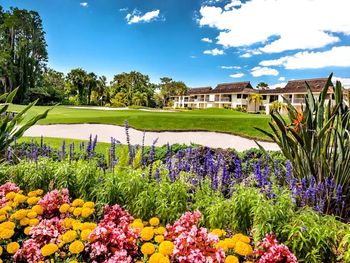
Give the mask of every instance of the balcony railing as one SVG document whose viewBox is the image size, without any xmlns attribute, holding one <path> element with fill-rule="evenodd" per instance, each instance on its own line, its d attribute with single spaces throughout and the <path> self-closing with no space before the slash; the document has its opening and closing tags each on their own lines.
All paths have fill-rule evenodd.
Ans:
<svg viewBox="0 0 350 263">
<path fill-rule="evenodd" d="M 304 103 L 305 99 L 303 98 L 294 98 L 293 101 L 293 103 L 300 103 L 298 104 L 303 103 Z"/>
<path fill-rule="evenodd" d="M 231 99 L 229 98 L 221 98 L 221 100 L 219 101 L 224 102 L 231 102 Z"/>
</svg>

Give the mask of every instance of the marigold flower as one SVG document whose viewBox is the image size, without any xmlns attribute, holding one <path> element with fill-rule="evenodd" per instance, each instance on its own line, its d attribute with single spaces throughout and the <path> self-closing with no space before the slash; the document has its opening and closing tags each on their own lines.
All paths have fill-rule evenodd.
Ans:
<svg viewBox="0 0 350 263">
<path fill-rule="evenodd" d="M 38 196 L 39 194 L 39 196 L 43 194 L 45 192 L 41 189 L 37 189 L 36 192 Z"/>
<path fill-rule="evenodd" d="M 30 219 L 26 217 L 20 220 L 20 224 L 21 226 L 25 226 L 29 224 L 30 220 Z"/>
<path fill-rule="evenodd" d="M 219 229 L 213 229 L 211 233 L 218 236 L 219 237 L 221 237 L 225 235 L 227 233 L 223 230 Z"/>
<path fill-rule="evenodd" d="M 13 214 L 14 219 L 19 220 L 23 219 L 27 215 L 28 211 L 24 209 L 21 209 L 17 211 Z"/>
<path fill-rule="evenodd" d="M 248 244 L 241 241 L 238 241 L 236 244 L 234 249 L 236 253 L 242 256 L 244 256 L 251 255 L 253 251 L 251 246 Z"/>
<path fill-rule="evenodd" d="M 76 260 L 71 260 L 73 261 L 69 261 L 69 263 L 80 263 Z"/>
<path fill-rule="evenodd" d="M 152 239 L 154 235 L 154 231 L 152 227 L 146 227 L 142 229 L 140 235 L 142 239 L 142 240 L 147 241 L 151 240 Z"/>
<path fill-rule="evenodd" d="M 216 245 L 217 248 L 222 248 L 226 253 L 228 250 L 228 245 L 226 241 L 224 240 L 220 240 Z"/>
<path fill-rule="evenodd" d="M 81 239 L 81 240 L 86 241 L 87 241 L 89 236 L 92 231 L 91 229 L 86 229 L 82 230 L 80 235 Z"/>
<path fill-rule="evenodd" d="M 35 218 L 29 220 L 29 225 L 31 226 L 35 226 L 39 224 L 39 219 Z"/>
<path fill-rule="evenodd" d="M 159 263 L 162 258 L 165 258 L 163 257 L 165 256 L 160 253 L 154 253 L 149 259 L 149 263 Z"/>
<path fill-rule="evenodd" d="M 77 254 L 81 253 L 84 249 L 84 245 L 81 241 L 77 240 L 70 244 L 69 249 L 69 251 L 73 254 Z"/>
<path fill-rule="evenodd" d="M 6 229 L 10 229 L 14 230 L 15 226 L 16 227 L 15 223 L 9 221 L 5 221 L 7 222 L 4 222 L 0 224 L 0 228 Z"/>
<path fill-rule="evenodd" d="M 61 205 L 59 209 L 59 212 L 62 213 L 67 213 L 69 211 L 70 205 L 65 203 L 66 204 Z"/>
<path fill-rule="evenodd" d="M 88 217 L 94 213 L 94 209 L 88 208 L 89 207 L 84 207 L 83 209 L 82 207 L 81 215 L 83 218 L 87 218 Z"/>
<path fill-rule="evenodd" d="M 161 226 L 159 227 L 155 230 L 155 233 L 160 235 L 164 235 L 166 231 L 166 228 Z"/>
<path fill-rule="evenodd" d="M 164 241 L 164 236 L 162 235 L 159 235 L 155 236 L 154 240 L 158 243 L 160 243 Z"/>
<path fill-rule="evenodd" d="M 94 202 L 88 201 L 90 202 L 85 202 L 83 206 L 83 208 L 87 208 L 94 209 L 95 205 Z"/>
<path fill-rule="evenodd" d="M 66 228 L 71 228 L 72 226 L 72 222 L 73 224 L 74 220 L 73 218 L 64 218 L 62 221 L 62 225 Z"/>
<path fill-rule="evenodd" d="M 26 201 L 27 199 L 28 198 L 24 195 L 20 194 L 16 194 L 13 200 L 15 203 L 22 203 Z"/>
<path fill-rule="evenodd" d="M 174 244 L 170 241 L 162 241 L 164 242 L 160 243 L 159 250 L 160 253 L 166 256 L 172 254 L 174 248 Z"/>
<path fill-rule="evenodd" d="M 30 205 L 34 205 L 38 203 L 40 199 L 41 198 L 35 197 L 30 197 L 27 199 L 27 203 Z"/>
<path fill-rule="evenodd" d="M 0 222 L 1 222 L 7 219 L 6 215 L 0 215 Z"/>
<path fill-rule="evenodd" d="M 77 234 L 76 231 L 72 230 L 70 230 L 66 232 L 61 236 L 60 240 L 64 242 L 64 243 L 68 243 L 72 242 L 77 238 Z"/>
<path fill-rule="evenodd" d="M 154 217 L 150 219 L 149 222 L 151 226 L 158 226 L 160 222 L 160 220 L 156 217 Z"/>
<path fill-rule="evenodd" d="M 12 237 L 14 234 L 15 233 L 14 230 L 10 229 L 3 229 L 0 233 L 0 238 L 4 239 L 8 239 Z"/>
<path fill-rule="evenodd" d="M 231 238 L 226 238 L 224 241 L 226 242 L 228 249 L 233 249 L 237 241 L 236 241 Z"/>
<path fill-rule="evenodd" d="M 36 218 L 38 214 L 34 211 L 30 211 L 29 213 L 28 211 L 27 217 L 31 219 Z"/>
<path fill-rule="evenodd" d="M 44 245 L 41 249 L 41 254 L 45 257 L 49 256 L 53 254 L 58 251 L 58 246 L 55 244 L 52 243 Z"/>
<path fill-rule="evenodd" d="M 15 254 L 20 247 L 20 245 L 16 242 L 12 242 L 8 244 L 6 248 L 7 252 L 10 254 Z"/>
<path fill-rule="evenodd" d="M 36 197 L 37 196 L 37 192 L 36 191 L 32 191 L 27 194 L 29 198 L 30 197 Z"/>
<path fill-rule="evenodd" d="M 7 193 L 5 197 L 7 198 L 5 199 L 11 200 L 15 198 L 16 194 L 16 193 L 12 191 L 8 193 Z"/>
<path fill-rule="evenodd" d="M 1 245 L 0 247 L 0 257 L 2 255 L 3 251 L 3 249 Z"/>
<path fill-rule="evenodd" d="M 96 228 L 97 224 L 92 222 L 84 222 L 86 223 L 82 223 L 80 227 L 81 230 L 90 229 L 90 230 L 94 230 Z"/>
<path fill-rule="evenodd" d="M 73 214 L 73 215 L 77 217 L 81 215 L 82 211 L 82 208 L 80 207 L 78 207 L 74 209 Z"/>
<path fill-rule="evenodd" d="M 131 225 L 130 223 L 130 227 L 137 229 L 141 229 L 145 226 L 144 225 L 143 223 L 138 221 L 136 222 L 134 221 Z"/>
<path fill-rule="evenodd" d="M 29 235 L 29 233 L 31 229 L 31 227 L 29 226 L 24 229 L 24 234 Z"/>
<path fill-rule="evenodd" d="M 84 201 L 81 199 L 75 199 L 72 204 L 72 207 L 82 207 L 84 205 Z"/>
<path fill-rule="evenodd" d="M 169 258 L 164 256 L 165 257 L 162 257 L 159 261 L 159 263 L 170 263 L 170 262 Z"/>
<path fill-rule="evenodd" d="M 36 205 L 34 206 L 33 206 L 31 210 L 35 212 L 39 215 L 42 215 L 43 213 L 43 207 L 40 205 Z"/>
<path fill-rule="evenodd" d="M 143 255 L 147 256 L 153 254 L 155 252 L 155 248 L 153 244 L 149 242 L 145 243 L 141 246 L 141 251 Z"/>
<path fill-rule="evenodd" d="M 236 256 L 230 255 L 226 257 L 225 262 L 226 263 L 239 263 L 239 260 Z"/>
</svg>

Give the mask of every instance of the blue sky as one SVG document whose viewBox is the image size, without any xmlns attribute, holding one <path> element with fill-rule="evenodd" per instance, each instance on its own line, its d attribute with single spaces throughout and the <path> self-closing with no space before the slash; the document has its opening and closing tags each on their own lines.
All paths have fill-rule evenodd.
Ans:
<svg viewBox="0 0 350 263">
<path fill-rule="evenodd" d="M 82 0 L 0 0 L 0 4 L 6 9 L 12 6 L 38 11 L 42 17 L 48 45 L 49 59 L 49 66 L 65 73 L 76 67 L 80 67 L 111 79 L 114 74 L 136 70 L 149 75 L 152 81 L 157 82 L 160 77 L 167 76 L 183 81 L 191 87 L 207 86 L 225 82 L 250 81 L 255 85 L 262 80 L 272 86 L 281 85 L 290 79 L 324 77 L 333 71 L 335 76 L 350 86 L 350 20 L 347 15 L 350 5 L 348 0 L 254 0 L 247 1 L 229 0 Z"/>
</svg>

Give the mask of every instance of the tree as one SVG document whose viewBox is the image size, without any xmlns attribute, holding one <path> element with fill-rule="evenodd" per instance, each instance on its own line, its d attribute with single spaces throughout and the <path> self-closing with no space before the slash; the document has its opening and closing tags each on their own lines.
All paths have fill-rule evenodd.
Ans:
<svg viewBox="0 0 350 263">
<path fill-rule="evenodd" d="M 108 93 L 107 86 L 107 78 L 104 76 L 100 76 L 97 81 L 97 89 L 99 104 L 102 106 L 105 101 L 106 101 L 108 96 L 107 93 Z"/>
<path fill-rule="evenodd" d="M 117 94 L 121 92 L 125 94 L 126 106 L 132 105 L 135 100 L 132 98 L 139 93 L 143 94 L 142 97 L 147 97 L 147 99 L 142 99 L 142 106 L 152 106 L 154 91 L 156 86 L 150 82 L 149 76 L 143 74 L 139 72 L 133 71 L 129 73 L 123 73 L 115 75 L 112 82 L 111 91 L 111 97 L 113 98 Z M 140 99 L 141 96 L 142 95 L 137 95 Z"/>
<path fill-rule="evenodd" d="M 17 8 L 12 8 L 5 13 L 1 7 L 0 12 L 0 71 L 1 87 L 3 92 L 7 92 L 11 91 L 16 87 L 20 87 L 13 102 L 24 102 L 26 92 L 30 89 L 37 87 L 43 73 L 48 57 L 45 38 L 45 33 L 42 25 L 42 21 L 38 13 L 33 11 L 21 10 Z"/>
<path fill-rule="evenodd" d="M 87 77 L 87 72 L 84 70 L 80 68 L 75 68 L 77 69 L 72 69 L 67 75 L 67 81 L 69 85 L 68 86 L 67 90 L 68 94 L 73 95 L 78 95 L 78 98 L 79 104 L 85 104 L 85 93 L 86 95 L 85 89 Z"/>
<path fill-rule="evenodd" d="M 181 96 L 185 94 L 187 92 L 188 88 L 184 82 L 180 81 L 175 81 L 170 78 L 166 77 L 164 77 L 160 79 L 161 81 L 159 85 L 158 86 L 159 90 L 160 90 L 158 98 L 161 103 L 162 104 L 158 106 L 165 106 L 169 103 L 170 97 L 175 96 Z"/>
<path fill-rule="evenodd" d="M 286 108 L 286 104 L 282 103 L 284 102 L 277 101 L 273 101 L 271 104 L 270 108 L 270 112 L 275 111 L 280 111 Z"/>
<path fill-rule="evenodd" d="M 97 86 L 97 77 L 95 73 L 91 72 L 86 76 L 86 80 L 87 90 L 87 104 L 90 105 L 91 101 L 91 94 L 92 90 L 94 90 Z"/>
<path fill-rule="evenodd" d="M 262 102 L 263 98 L 260 94 L 256 93 L 251 93 L 248 98 L 249 102 L 253 102 L 255 105 L 255 112 L 256 110 L 258 105 L 259 105 L 259 107 Z"/>
<path fill-rule="evenodd" d="M 270 88 L 269 87 L 267 83 L 263 82 L 259 82 L 257 86 L 257 89 L 261 90 L 265 90 Z"/>
</svg>

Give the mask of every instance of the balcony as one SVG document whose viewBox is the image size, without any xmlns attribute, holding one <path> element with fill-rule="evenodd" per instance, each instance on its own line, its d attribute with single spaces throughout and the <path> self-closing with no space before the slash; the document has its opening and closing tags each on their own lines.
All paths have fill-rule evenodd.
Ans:
<svg viewBox="0 0 350 263">
<path fill-rule="evenodd" d="M 305 99 L 303 98 L 294 98 L 292 103 L 297 104 L 304 103 Z"/>
<path fill-rule="evenodd" d="M 221 102 L 231 102 L 231 99 L 230 98 L 222 97 L 220 101 Z"/>
</svg>

